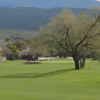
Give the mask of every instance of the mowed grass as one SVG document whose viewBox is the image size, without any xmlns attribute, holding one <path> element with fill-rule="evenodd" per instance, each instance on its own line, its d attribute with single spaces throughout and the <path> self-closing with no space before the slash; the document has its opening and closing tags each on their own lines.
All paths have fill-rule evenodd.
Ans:
<svg viewBox="0 0 100 100">
<path fill-rule="evenodd" d="M 65 60 L 61 59 L 63 60 L 46 61 L 42 61 L 42 64 L 26 65 L 20 64 L 23 62 L 21 61 L 8 61 L 0 63 L 0 100 L 100 100 L 100 66 L 98 66 L 98 62 L 96 61 L 91 60 L 87 60 L 85 68 L 86 69 L 74 70 L 74 64 L 73 60 Z"/>
</svg>

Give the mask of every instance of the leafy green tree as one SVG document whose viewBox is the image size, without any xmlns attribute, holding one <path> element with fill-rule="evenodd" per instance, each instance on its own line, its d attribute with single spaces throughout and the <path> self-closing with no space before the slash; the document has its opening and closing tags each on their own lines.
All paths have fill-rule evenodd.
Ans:
<svg viewBox="0 0 100 100">
<path fill-rule="evenodd" d="M 47 37 L 51 38 L 55 41 L 56 41 L 57 45 L 58 43 L 60 47 L 64 49 L 68 53 L 72 56 L 75 63 L 75 69 L 79 69 L 80 67 L 79 65 L 80 55 L 83 49 L 86 48 L 88 49 L 93 47 L 96 48 L 96 41 L 97 43 L 99 39 L 100 41 L 100 27 L 99 29 L 100 23 L 99 24 L 100 17 L 98 15 L 94 17 L 93 14 L 91 14 L 92 16 L 85 14 L 81 14 L 78 16 L 77 16 L 70 11 L 71 10 L 66 9 L 64 10 L 63 10 L 61 15 L 59 15 L 55 18 L 53 18 L 51 22 L 46 26 L 41 28 L 39 31 L 40 35 L 46 38 Z"/>
<path fill-rule="evenodd" d="M 3 57 L 1 53 L 0 54 L 0 63 L 2 61 L 2 57 Z"/>
<path fill-rule="evenodd" d="M 14 43 L 13 45 L 17 47 L 20 51 L 24 49 L 26 49 L 26 43 L 24 41 L 20 40 L 19 40 L 15 42 Z"/>
<path fill-rule="evenodd" d="M 9 45 L 9 48 L 13 54 L 13 60 L 15 60 L 15 54 L 16 54 L 20 53 L 17 47 L 13 45 Z"/>
<path fill-rule="evenodd" d="M 98 67 L 100 64 L 100 49 L 98 50 L 97 50 L 93 52 L 92 53 L 93 60 L 94 59 L 98 61 Z"/>
<path fill-rule="evenodd" d="M 40 39 L 36 37 L 34 38 L 30 38 L 27 42 L 27 46 L 28 44 L 30 54 L 34 55 L 36 59 L 37 58 L 39 57 L 37 56 L 42 56 L 47 53 L 47 47 L 44 43 L 43 45 L 43 41 Z"/>
<path fill-rule="evenodd" d="M 11 40 L 8 36 L 5 40 L 5 43 L 6 41 L 8 45 Z"/>
<path fill-rule="evenodd" d="M 72 56 L 63 49 L 61 48 L 59 49 L 57 49 L 56 56 L 62 57 L 67 58 L 65 57 Z"/>
</svg>

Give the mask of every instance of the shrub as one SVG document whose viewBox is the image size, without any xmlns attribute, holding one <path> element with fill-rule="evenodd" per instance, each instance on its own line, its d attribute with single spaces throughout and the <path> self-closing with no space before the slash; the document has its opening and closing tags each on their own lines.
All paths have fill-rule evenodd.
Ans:
<svg viewBox="0 0 100 100">
<path fill-rule="evenodd" d="M 3 57 L 1 53 L 0 54 L 1 59 Z"/>
</svg>

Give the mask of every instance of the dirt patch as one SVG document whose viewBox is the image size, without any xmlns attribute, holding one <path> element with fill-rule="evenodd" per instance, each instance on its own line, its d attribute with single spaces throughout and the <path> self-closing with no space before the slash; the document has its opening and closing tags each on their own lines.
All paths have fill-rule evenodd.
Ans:
<svg viewBox="0 0 100 100">
<path fill-rule="evenodd" d="M 41 62 L 23 62 L 25 63 L 21 63 L 24 64 L 41 64 Z"/>
</svg>

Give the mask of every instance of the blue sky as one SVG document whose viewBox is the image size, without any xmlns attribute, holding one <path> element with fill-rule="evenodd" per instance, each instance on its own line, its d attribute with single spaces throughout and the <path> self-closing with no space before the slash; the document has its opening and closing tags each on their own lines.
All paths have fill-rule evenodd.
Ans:
<svg viewBox="0 0 100 100">
<path fill-rule="evenodd" d="M 100 0 L 0 0 L 0 6 L 2 6 L 7 7 L 5 6 L 12 7 L 32 7 L 45 8 L 49 8 L 58 7 L 65 8 L 69 7 L 76 8 L 89 8 L 93 6 L 94 5 L 98 5 L 99 7 L 100 3 L 100 2 L 97 1 L 100 1 Z"/>
</svg>

